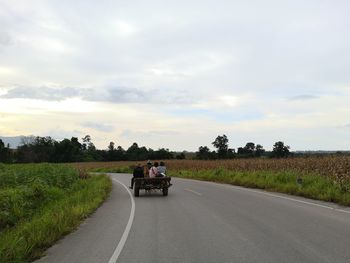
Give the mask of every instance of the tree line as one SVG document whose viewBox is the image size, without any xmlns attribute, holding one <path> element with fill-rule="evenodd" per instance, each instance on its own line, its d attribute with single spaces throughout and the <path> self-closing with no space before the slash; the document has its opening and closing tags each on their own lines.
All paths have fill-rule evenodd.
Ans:
<svg viewBox="0 0 350 263">
<path fill-rule="evenodd" d="M 126 160 L 135 161 L 140 160 L 171 159 L 176 158 L 181 159 L 185 158 L 184 153 L 175 153 L 163 148 L 156 150 L 143 146 L 141 147 L 135 142 L 126 150 L 120 146 L 116 146 L 114 142 L 110 142 L 106 149 L 102 150 L 96 148 L 92 141 L 90 135 L 87 135 L 81 139 L 81 143 L 77 137 L 73 137 L 70 139 L 64 139 L 61 141 L 57 141 L 48 136 L 44 137 L 24 137 L 20 145 L 15 149 L 10 149 L 9 145 L 5 146 L 2 140 L 0 138 L 0 162 L 13 163 L 27 163 L 50 162 L 56 163 L 75 162 L 102 161 L 122 161 Z"/>
<path fill-rule="evenodd" d="M 121 146 L 116 146 L 115 142 L 110 142 L 106 149 L 103 150 L 97 149 L 93 143 L 90 135 L 86 135 L 79 141 L 78 137 L 67 138 L 60 141 L 55 140 L 49 136 L 43 137 L 24 137 L 20 145 L 15 149 L 10 149 L 9 145 L 5 146 L 4 142 L 0 138 L 0 162 L 11 163 L 27 163 L 50 162 L 56 163 L 75 162 L 102 161 L 123 161 L 127 160 L 131 161 L 169 159 L 185 159 L 187 155 L 183 152 L 172 152 L 167 149 L 163 148 L 156 150 L 142 146 L 140 147 L 135 141 L 130 147 L 125 149 Z M 249 142 L 243 147 L 238 147 L 237 152 L 233 149 L 228 147 L 228 139 L 226 135 L 220 135 L 211 143 L 217 150 L 211 152 L 208 146 L 200 146 L 198 150 L 191 158 L 204 160 L 215 159 L 248 158 L 265 156 L 274 157 L 286 157 L 290 155 L 289 146 L 284 145 L 281 141 L 275 143 L 272 152 L 267 153 L 262 145 Z"/>
<path fill-rule="evenodd" d="M 236 153 L 235 149 L 227 147 L 229 140 L 225 134 L 216 137 L 212 144 L 216 149 L 216 151 L 210 151 L 209 146 L 200 146 L 196 154 L 196 159 L 206 160 L 219 159 L 245 158 L 251 158 L 264 156 L 268 157 L 277 158 L 287 157 L 291 154 L 290 150 L 290 146 L 286 145 L 281 141 L 276 142 L 273 146 L 273 150 L 271 152 L 267 152 L 262 145 L 251 142 L 246 143 L 246 145 L 242 147 L 238 147 Z"/>
</svg>

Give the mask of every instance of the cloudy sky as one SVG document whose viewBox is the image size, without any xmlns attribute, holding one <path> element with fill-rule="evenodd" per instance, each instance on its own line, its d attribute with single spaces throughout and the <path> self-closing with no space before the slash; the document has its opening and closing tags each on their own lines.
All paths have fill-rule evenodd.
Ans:
<svg viewBox="0 0 350 263">
<path fill-rule="evenodd" d="M 282 140 L 294 150 L 350 150 L 350 2 L 346 0 L 239 0 L 235 0 L 121 1 L 52 0 L 40 1 L 0 0 L 0 136 L 30 135 L 49 136 L 59 139 L 89 134 L 98 148 L 106 148 L 110 141 L 127 148 L 134 142 L 153 148 L 165 147 L 174 150 L 197 150 L 200 145 L 210 145 L 218 134 L 228 135 L 230 147 L 236 148 L 250 141 L 261 144 L 267 149 L 271 149 L 274 142 Z"/>
</svg>

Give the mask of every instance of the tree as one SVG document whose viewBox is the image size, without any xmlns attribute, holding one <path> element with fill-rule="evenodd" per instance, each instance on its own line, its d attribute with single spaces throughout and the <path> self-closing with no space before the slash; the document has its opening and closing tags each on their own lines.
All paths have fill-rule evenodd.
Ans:
<svg viewBox="0 0 350 263">
<path fill-rule="evenodd" d="M 90 135 L 87 135 L 83 137 L 82 139 L 83 143 L 82 146 L 84 151 L 87 150 L 88 146 L 89 142 L 90 144 L 91 139 Z"/>
<path fill-rule="evenodd" d="M 226 135 L 221 135 L 223 136 L 217 136 L 217 137 L 214 142 L 212 142 L 213 145 L 216 149 L 217 147 L 218 158 L 221 159 L 226 158 L 228 153 L 228 139 Z"/>
<path fill-rule="evenodd" d="M 234 158 L 235 156 L 235 150 L 231 148 L 229 148 L 227 152 L 227 158 Z"/>
<path fill-rule="evenodd" d="M 9 148 L 9 144 L 6 148 L 4 143 L 0 138 L 0 162 L 10 162 L 11 160 L 11 153 Z"/>
<path fill-rule="evenodd" d="M 255 148 L 255 156 L 258 157 L 262 156 L 265 152 L 265 150 L 262 145 L 258 144 L 257 144 Z"/>
<path fill-rule="evenodd" d="M 125 156 L 126 151 L 120 146 L 118 146 L 116 150 L 115 155 L 116 160 L 126 160 L 126 154 Z"/>
<path fill-rule="evenodd" d="M 148 152 L 147 148 L 143 146 L 143 147 L 140 148 L 136 142 L 135 142 L 127 149 L 126 154 L 128 160 L 136 161 L 137 160 L 146 160 L 148 156 Z"/>
<path fill-rule="evenodd" d="M 111 141 L 108 146 L 108 160 L 110 161 L 114 161 L 115 159 L 115 152 L 116 154 L 115 143 L 112 141 Z"/>
<path fill-rule="evenodd" d="M 84 156 L 83 160 L 85 161 L 89 161 L 100 160 L 101 158 L 100 154 L 98 153 L 96 148 L 94 144 L 93 145 L 91 137 L 90 135 L 86 135 L 86 136 L 82 138 L 83 143 L 82 144 L 82 150 L 84 154 Z"/>
<path fill-rule="evenodd" d="M 289 148 L 290 150 L 290 146 L 285 146 L 283 141 L 277 141 L 273 146 L 272 156 L 275 157 L 279 158 L 283 157 L 287 157 L 290 153 Z"/>
<path fill-rule="evenodd" d="M 80 143 L 79 142 L 77 137 L 73 137 L 69 140 L 70 139 L 63 139 L 62 141 L 54 143 L 54 150 L 55 148 L 53 162 L 76 162 L 83 161 L 84 153 L 84 146 Z"/>
<path fill-rule="evenodd" d="M 179 160 L 187 159 L 186 158 L 185 153 L 184 152 L 180 152 L 182 153 L 176 154 L 175 158 Z"/>
<path fill-rule="evenodd" d="M 237 151 L 239 157 L 243 158 L 260 157 L 265 151 L 263 148 L 263 146 L 259 144 L 255 145 L 256 144 L 252 142 L 248 142 L 244 147 L 239 147 Z"/>
<path fill-rule="evenodd" d="M 210 159 L 210 149 L 206 146 L 200 146 L 198 150 L 198 152 L 196 152 L 196 158 L 202 160 L 206 160 Z"/>
<path fill-rule="evenodd" d="M 255 144 L 252 142 L 248 142 L 244 148 L 245 152 L 249 154 L 252 154 L 252 156 L 255 150 Z"/>
<path fill-rule="evenodd" d="M 17 157 L 19 162 L 49 162 L 54 161 L 55 145 L 55 140 L 48 136 L 42 137 L 36 136 L 38 137 L 25 137 L 29 139 L 22 138 L 22 145 L 18 147 L 17 152 Z"/>
</svg>

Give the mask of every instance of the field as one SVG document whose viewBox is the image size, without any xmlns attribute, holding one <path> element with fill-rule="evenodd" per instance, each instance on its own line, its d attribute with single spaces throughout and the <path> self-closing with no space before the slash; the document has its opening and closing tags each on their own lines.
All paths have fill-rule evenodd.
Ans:
<svg viewBox="0 0 350 263">
<path fill-rule="evenodd" d="M 95 176 L 88 178 L 83 174 L 79 174 L 78 170 L 72 167 L 64 165 L 50 164 L 0 165 L 0 262 L 28 262 L 40 256 L 44 250 L 64 235 L 75 229 L 85 217 L 95 210 L 107 196 L 112 184 L 107 176 Z"/>
<path fill-rule="evenodd" d="M 303 196 L 315 199 L 334 202 L 346 205 L 350 205 L 350 156 L 333 156 L 296 158 L 274 159 L 263 158 L 255 159 L 244 159 L 222 160 L 207 161 L 197 160 L 166 160 L 169 175 L 178 177 L 226 183 L 243 186 L 257 188 Z M 103 172 L 103 171 L 132 173 L 132 167 L 138 162 L 106 162 L 104 163 L 79 163 L 74 165 L 84 169 Z"/>
</svg>

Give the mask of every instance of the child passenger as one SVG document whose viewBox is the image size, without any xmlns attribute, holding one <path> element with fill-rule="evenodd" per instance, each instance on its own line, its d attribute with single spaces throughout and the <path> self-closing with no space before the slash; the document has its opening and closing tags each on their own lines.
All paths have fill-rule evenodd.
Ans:
<svg viewBox="0 0 350 263">
<path fill-rule="evenodd" d="M 154 164 L 149 170 L 149 177 L 152 178 L 156 177 L 158 173 L 157 166 L 158 168 L 158 162 L 154 162 Z"/>
<path fill-rule="evenodd" d="M 159 166 L 157 168 L 158 172 L 158 176 L 162 176 L 162 177 L 166 176 L 166 167 L 164 162 L 162 161 L 161 161 Z"/>
</svg>

